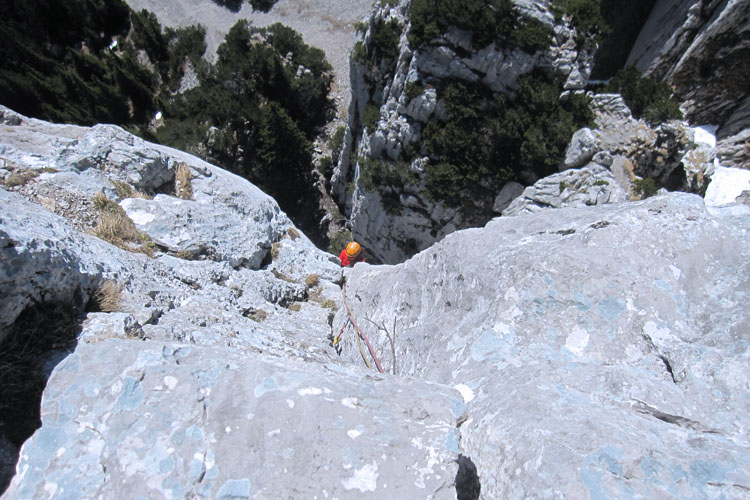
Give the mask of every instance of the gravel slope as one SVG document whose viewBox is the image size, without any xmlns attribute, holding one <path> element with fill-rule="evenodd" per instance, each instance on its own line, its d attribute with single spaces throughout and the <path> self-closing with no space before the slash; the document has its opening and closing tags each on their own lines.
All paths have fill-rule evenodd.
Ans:
<svg viewBox="0 0 750 500">
<path fill-rule="evenodd" d="M 230 28 L 240 19 L 247 19 L 257 26 L 265 26 L 278 22 L 288 26 L 301 33 L 306 43 L 324 50 L 335 71 L 334 89 L 339 117 L 345 118 L 350 96 L 349 73 L 349 54 L 354 43 L 354 24 L 367 14 L 373 0 L 279 0 L 269 13 L 253 12 L 249 3 L 245 1 L 240 11 L 236 13 L 209 0 L 124 0 L 135 10 L 145 9 L 154 13 L 163 26 L 178 27 L 200 24 L 206 27 L 207 56 L 212 59 L 217 48 Z"/>
</svg>

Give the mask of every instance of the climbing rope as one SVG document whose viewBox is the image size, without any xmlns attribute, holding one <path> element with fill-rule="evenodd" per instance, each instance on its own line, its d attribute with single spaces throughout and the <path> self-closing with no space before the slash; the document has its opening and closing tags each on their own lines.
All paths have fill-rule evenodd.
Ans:
<svg viewBox="0 0 750 500">
<path fill-rule="evenodd" d="M 380 373 L 385 373 L 376 354 L 367 337 L 355 321 L 354 316 L 347 300 L 346 291 L 346 286 L 345 282 L 342 288 L 344 304 L 346 308 L 348 317 L 348 321 L 350 321 L 355 328 L 359 334 L 365 341 L 369 351 L 375 363 L 377 368 Z M 369 368 L 370 366 L 365 357 L 365 361 L 368 365 Z M 360 346 L 360 352 L 362 352 L 361 344 Z M 359 336 L 358 341 L 359 343 Z"/>
<path fill-rule="evenodd" d="M 343 324 L 338 334 L 332 342 L 333 346 L 337 349 L 337 353 L 340 354 L 340 346 L 338 345 L 344 332 L 346 328 L 351 322 L 348 316 L 346 320 Z M 364 362 L 369 369 L 372 369 L 372 366 L 363 349 L 360 336 L 356 335 L 357 342 L 360 353 Z"/>
</svg>

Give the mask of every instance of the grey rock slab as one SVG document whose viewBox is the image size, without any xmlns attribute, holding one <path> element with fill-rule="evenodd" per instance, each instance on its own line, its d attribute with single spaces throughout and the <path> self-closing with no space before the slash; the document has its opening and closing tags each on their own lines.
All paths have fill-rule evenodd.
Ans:
<svg viewBox="0 0 750 500">
<path fill-rule="evenodd" d="M 541 497 L 546 498 L 744 498 L 750 485 L 749 362 L 750 315 L 746 306 L 750 288 L 750 207 L 741 204 L 708 211 L 699 196 L 673 193 L 638 202 L 546 210 L 538 213 L 494 219 L 483 228 L 459 231 L 397 266 L 356 266 L 347 272 L 347 294 L 350 306 L 384 366 L 390 368 L 394 354 L 382 324 L 395 334 L 396 372 L 450 385 L 462 384 L 467 397 L 467 420 L 461 427 L 461 452 L 476 464 L 483 498 Z M 353 363 L 362 361 L 353 336 L 342 339 L 342 357 Z M 334 319 L 334 328 L 345 320 L 341 310 Z"/>
<path fill-rule="evenodd" d="M 527 213 L 531 213 L 550 208 L 590 206 L 611 203 L 620 203 L 627 200 L 627 194 L 618 183 L 611 171 L 600 165 L 593 163 L 588 166 L 580 169 L 570 169 L 541 179 L 532 186 L 526 188 L 521 195 L 513 200 L 502 213 L 505 217 Z"/>
<path fill-rule="evenodd" d="M 451 388 L 417 380 L 374 376 L 352 369 L 248 356 L 226 349 L 105 339 L 102 343 L 82 345 L 55 369 L 44 396 L 42 408 L 43 425 L 23 446 L 18 472 L 3 499 L 53 498 L 314 498 L 455 498 L 458 449 L 457 419 L 464 406 L 459 393 Z"/>
</svg>

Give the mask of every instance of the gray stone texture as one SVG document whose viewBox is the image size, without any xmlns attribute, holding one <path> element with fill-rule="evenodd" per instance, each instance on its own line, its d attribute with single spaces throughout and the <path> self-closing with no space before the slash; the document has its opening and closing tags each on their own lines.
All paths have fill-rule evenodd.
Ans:
<svg viewBox="0 0 750 500">
<path fill-rule="evenodd" d="M 42 411 L 44 426 L 25 444 L 17 475 L 3 499 L 56 498 L 214 498 L 218 499 L 339 498 L 456 498 L 453 484 L 457 472 L 458 432 L 453 408 L 463 408 L 460 394 L 451 388 L 416 380 L 402 383 L 339 366 L 277 359 L 224 347 L 205 347 L 109 339 L 97 344 L 84 344 L 57 367 L 45 393 Z"/>
<path fill-rule="evenodd" d="M 385 367 L 390 369 L 394 357 L 385 330 L 396 333 L 395 358 L 397 373 L 460 387 L 467 396 L 467 419 L 461 426 L 461 451 L 476 464 L 484 498 L 746 498 L 750 483 L 749 367 L 747 297 L 750 292 L 750 209 L 742 204 L 708 211 L 699 196 L 673 193 L 640 202 L 548 210 L 535 214 L 496 218 L 483 228 L 456 232 L 404 263 L 394 266 L 357 266 L 347 274 L 347 292 L 356 317 L 369 319 L 363 327 Z M 345 339 L 343 355 L 354 363 L 360 356 L 351 337 Z M 340 324 L 345 318 L 340 311 L 333 323 Z"/>
</svg>

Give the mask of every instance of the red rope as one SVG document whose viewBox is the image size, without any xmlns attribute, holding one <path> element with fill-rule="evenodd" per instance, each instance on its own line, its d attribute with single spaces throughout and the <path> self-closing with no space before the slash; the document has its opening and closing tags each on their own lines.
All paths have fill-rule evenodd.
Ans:
<svg viewBox="0 0 750 500">
<path fill-rule="evenodd" d="M 376 355 L 367 337 L 360 328 L 357 324 L 354 318 L 346 297 L 346 284 L 344 284 L 342 288 L 343 292 L 344 303 L 347 310 L 348 317 L 351 322 L 360 335 L 364 339 L 366 343 L 370 353 L 374 360 L 378 370 L 380 373 L 384 373 L 384 371 L 377 356 Z"/>
</svg>

